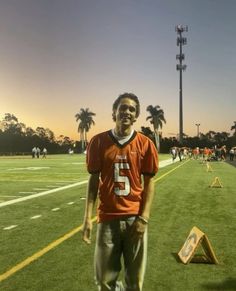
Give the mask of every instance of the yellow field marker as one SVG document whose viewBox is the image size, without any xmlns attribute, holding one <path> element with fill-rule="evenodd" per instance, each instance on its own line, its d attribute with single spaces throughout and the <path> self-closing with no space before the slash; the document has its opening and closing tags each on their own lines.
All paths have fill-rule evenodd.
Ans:
<svg viewBox="0 0 236 291">
<path fill-rule="evenodd" d="M 4 273 L 0 275 L 0 282 L 1 282 L 9 277 L 18 271 L 22 269 L 45 254 L 59 245 L 66 240 L 73 236 L 78 232 L 82 230 L 82 225 L 81 225 L 58 239 L 54 241 L 44 248 L 34 254 L 18 264 L 13 267 Z M 169 174 L 185 164 L 190 160 L 185 161 L 187 162 L 182 163 L 176 167 L 169 171 L 164 174 L 158 178 L 153 181 L 156 182 L 160 180 Z M 96 220 L 96 216 L 92 219 L 93 223 Z"/>
<path fill-rule="evenodd" d="M 223 186 L 218 177 L 215 177 L 215 178 L 211 185 L 209 186 L 212 188 L 222 188 Z"/>
<path fill-rule="evenodd" d="M 212 172 L 213 170 L 210 164 L 209 163 L 208 161 L 206 164 L 207 168 L 207 172 Z"/>
</svg>

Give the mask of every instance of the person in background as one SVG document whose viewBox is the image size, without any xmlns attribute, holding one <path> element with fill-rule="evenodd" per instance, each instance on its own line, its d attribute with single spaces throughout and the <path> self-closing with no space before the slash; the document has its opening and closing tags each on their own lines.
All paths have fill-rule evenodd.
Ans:
<svg viewBox="0 0 236 291">
<path fill-rule="evenodd" d="M 43 153 L 42 158 L 46 158 L 47 154 L 47 149 L 45 148 L 43 148 L 42 155 Z"/>
<path fill-rule="evenodd" d="M 36 155 L 38 159 L 40 155 L 40 153 L 41 151 L 39 147 L 37 147 L 36 150 Z"/>
<path fill-rule="evenodd" d="M 37 151 L 36 147 L 33 147 L 32 150 L 32 158 L 35 158 Z"/>
</svg>

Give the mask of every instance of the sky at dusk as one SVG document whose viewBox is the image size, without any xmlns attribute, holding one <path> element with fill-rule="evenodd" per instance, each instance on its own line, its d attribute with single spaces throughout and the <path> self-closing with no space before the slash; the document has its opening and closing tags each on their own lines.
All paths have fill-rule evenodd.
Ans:
<svg viewBox="0 0 236 291">
<path fill-rule="evenodd" d="M 183 47 L 187 69 L 183 74 L 183 103 L 184 133 L 193 136 L 197 134 L 196 123 L 200 123 L 200 132 L 205 133 L 210 130 L 231 132 L 230 129 L 236 119 L 236 1 L 231 0 L 100 0 L 0 0 L 0 120 L 7 113 L 12 113 L 22 122 L 34 129 L 38 126 L 51 129 L 56 136 L 63 135 L 79 140 L 75 115 L 82 108 L 88 108 L 97 115 L 94 118 L 95 124 L 89 133 L 89 137 L 97 133 L 114 127 L 111 115 L 111 109 L 113 102 L 118 95 L 125 92 L 132 92 L 139 97 L 141 105 L 141 116 L 134 126 L 139 131 L 141 126 L 151 126 L 150 122 L 145 120 L 149 113 L 145 110 L 148 105 L 158 105 L 163 109 L 167 123 L 162 127 L 163 135 L 168 137 L 177 134 L 179 130 L 179 74 L 176 70 L 176 56 L 179 52 L 176 42 L 175 26 L 179 24 L 188 25 L 188 32 L 183 34 L 187 39 L 187 45 Z"/>
</svg>

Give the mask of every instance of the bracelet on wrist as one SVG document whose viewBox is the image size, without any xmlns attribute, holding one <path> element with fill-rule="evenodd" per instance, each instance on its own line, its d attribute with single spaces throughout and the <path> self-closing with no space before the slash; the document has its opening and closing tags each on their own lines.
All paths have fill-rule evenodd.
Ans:
<svg viewBox="0 0 236 291">
<path fill-rule="evenodd" d="M 138 216 L 138 219 L 142 221 L 143 223 L 148 224 L 148 219 L 147 219 L 142 216 Z"/>
</svg>

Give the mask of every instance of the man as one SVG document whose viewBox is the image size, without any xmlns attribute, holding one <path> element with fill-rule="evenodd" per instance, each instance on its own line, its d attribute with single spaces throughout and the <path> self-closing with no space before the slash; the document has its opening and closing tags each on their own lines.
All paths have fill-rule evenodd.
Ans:
<svg viewBox="0 0 236 291">
<path fill-rule="evenodd" d="M 140 113 L 140 106 L 138 98 L 134 94 L 128 93 L 124 93 L 117 98 L 113 105 L 113 119 L 115 122 L 115 128 L 106 132 L 99 134 L 92 138 L 87 149 L 87 168 L 90 175 L 88 185 L 85 214 L 83 228 L 83 240 L 89 244 L 91 243 L 92 220 L 92 213 L 98 193 L 99 195 L 97 236 L 95 250 L 95 276 L 98 289 L 102 291 L 109 290 L 142 290 L 144 276 L 146 264 L 147 250 L 147 228 L 154 191 L 154 185 L 153 178 L 158 169 L 158 162 L 157 151 L 151 140 L 145 136 L 133 130 L 133 125 Z M 121 267 L 121 259 L 122 255 L 124 260 L 125 289 L 121 283 L 117 281 Z"/>
</svg>

